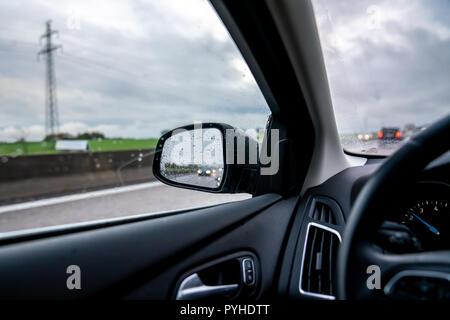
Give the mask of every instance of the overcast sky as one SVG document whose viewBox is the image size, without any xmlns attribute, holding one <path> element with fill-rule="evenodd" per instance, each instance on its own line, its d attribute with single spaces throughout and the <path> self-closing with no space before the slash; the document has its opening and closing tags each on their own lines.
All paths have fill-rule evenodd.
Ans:
<svg viewBox="0 0 450 320">
<path fill-rule="evenodd" d="M 63 45 L 63 52 L 58 52 L 55 57 L 58 102 L 61 131 L 74 134 L 84 131 L 98 130 L 110 137 L 158 137 L 161 131 L 197 121 L 223 122 L 244 128 L 264 127 L 269 110 L 253 78 L 220 20 L 206 0 L 124 1 L 91 0 L 53 1 L 12 1 L 0 0 L 0 141 L 13 141 L 24 137 L 30 141 L 44 137 L 45 83 L 45 62 L 36 60 L 36 54 L 40 49 L 38 39 L 44 31 L 46 19 L 52 19 L 54 29 L 59 30 L 59 38 L 54 38 L 55 43 Z M 383 126 L 403 126 L 408 122 L 423 125 L 449 112 L 450 90 L 450 6 L 448 0 L 414 1 L 348 1 L 314 0 L 315 7 L 338 125 L 343 133 L 376 130 Z"/>
<path fill-rule="evenodd" d="M 382 126 L 394 126 L 402 128 L 409 123 L 419 126 L 426 125 L 450 112 L 450 2 L 446 0 L 390 0 L 384 1 L 358 0 L 344 1 L 322 0 L 313 0 L 334 106 L 339 129 L 344 132 L 378 131 Z"/>
<path fill-rule="evenodd" d="M 55 37 L 54 42 L 63 45 L 63 52 L 58 52 L 55 59 L 58 103 L 61 127 L 59 131 L 74 133 L 89 130 L 99 130 L 111 137 L 158 137 L 161 131 L 197 121 L 226 122 L 246 129 L 265 126 L 269 110 L 261 93 L 234 43 L 214 10 L 206 0 L 132 1 L 0 1 L 0 140 L 16 140 L 22 135 L 26 135 L 27 139 L 40 139 L 44 136 L 45 86 L 45 60 L 37 61 L 36 54 L 40 48 L 37 40 L 44 31 L 46 20 L 52 18 L 53 28 L 59 30 L 59 39 Z"/>
</svg>

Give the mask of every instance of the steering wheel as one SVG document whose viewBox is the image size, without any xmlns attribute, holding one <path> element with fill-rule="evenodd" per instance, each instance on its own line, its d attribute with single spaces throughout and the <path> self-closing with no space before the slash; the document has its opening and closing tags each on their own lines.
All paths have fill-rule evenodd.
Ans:
<svg viewBox="0 0 450 320">
<path fill-rule="evenodd" d="M 345 228 L 337 260 L 337 299 L 368 299 L 401 298 L 403 293 L 409 290 L 412 294 L 424 291 L 429 293 L 432 299 L 444 286 L 448 290 L 450 282 L 450 250 L 401 254 L 395 254 L 386 252 L 374 243 L 374 236 L 386 217 L 386 205 L 392 203 L 399 203 L 402 197 L 406 198 L 408 187 L 414 184 L 417 177 L 430 162 L 450 149 L 450 115 L 448 115 L 411 139 L 381 165 L 363 187 L 353 205 L 350 216 Z M 450 298 L 450 292 L 446 290 L 444 298 Z M 377 275 L 380 280 L 377 285 Z"/>
</svg>

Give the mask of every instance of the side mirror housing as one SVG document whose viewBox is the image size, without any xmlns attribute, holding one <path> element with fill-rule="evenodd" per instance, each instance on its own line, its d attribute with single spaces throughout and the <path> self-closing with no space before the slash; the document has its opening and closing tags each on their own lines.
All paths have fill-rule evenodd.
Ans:
<svg viewBox="0 0 450 320">
<path fill-rule="evenodd" d="M 241 130 L 226 124 L 216 123 L 204 123 L 185 126 L 172 130 L 165 134 L 159 139 L 155 152 L 153 164 L 153 173 L 155 177 L 164 183 L 173 186 L 190 189 L 218 193 L 238 193 L 242 192 L 253 193 L 256 187 L 256 177 L 259 173 L 259 145 L 256 139 L 247 135 Z"/>
</svg>

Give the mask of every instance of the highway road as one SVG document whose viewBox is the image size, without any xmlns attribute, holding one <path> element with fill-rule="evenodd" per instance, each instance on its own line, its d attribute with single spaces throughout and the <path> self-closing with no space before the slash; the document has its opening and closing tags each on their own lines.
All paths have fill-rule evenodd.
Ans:
<svg viewBox="0 0 450 320">
<path fill-rule="evenodd" d="M 248 194 L 214 194 L 177 188 L 165 185 L 159 182 L 146 183 L 58 197 L 10 205 L 0 206 L 0 233 L 19 230 L 104 219 L 179 209 L 207 206 L 227 202 L 247 199 L 252 196 Z"/>
<path fill-rule="evenodd" d="M 216 194 L 194 191 L 167 186 L 159 182 L 149 182 L 139 184 L 63 196 L 15 204 L 0 206 L 0 233 L 25 229 L 44 227 L 134 215 L 172 210 L 205 206 L 251 198 L 248 194 L 233 195 L 229 194 Z M 374 139 L 351 147 L 345 146 L 348 150 L 356 153 L 365 152 L 371 153 L 372 150 L 378 150 L 380 154 L 389 154 L 396 150 L 397 145 L 381 145 Z M 6 197 L 11 194 L 19 194 L 21 190 L 38 193 L 40 189 L 35 186 L 43 182 L 39 180 L 31 187 L 26 185 L 21 181 L 5 183 L 0 189 Z M 189 174 L 178 178 L 179 182 L 190 182 L 212 187 L 217 183 L 213 177 L 207 177 Z M 46 178 L 45 190 L 50 192 L 51 182 L 62 178 Z M 77 183 L 77 175 L 71 179 L 63 178 L 71 183 Z M 92 180 L 82 175 L 78 178 L 83 182 Z M 52 187 L 56 190 L 62 186 L 55 182 Z M 103 178 L 98 174 L 95 178 Z"/>
<path fill-rule="evenodd" d="M 177 182 L 191 185 L 195 185 L 210 188 L 216 188 L 218 183 L 215 176 L 210 175 L 208 176 L 201 176 L 197 174 L 184 174 L 176 177 L 170 178 Z"/>
</svg>

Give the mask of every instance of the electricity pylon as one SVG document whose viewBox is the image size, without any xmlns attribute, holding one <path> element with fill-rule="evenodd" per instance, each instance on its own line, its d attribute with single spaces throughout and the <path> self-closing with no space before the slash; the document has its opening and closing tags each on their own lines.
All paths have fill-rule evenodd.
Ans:
<svg viewBox="0 0 450 320">
<path fill-rule="evenodd" d="M 38 58 L 41 54 L 46 56 L 46 98 L 45 121 L 45 125 L 46 135 L 49 136 L 50 135 L 54 140 L 59 128 L 59 118 L 57 105 L 56 92 L 56 85 L 54 64 L 53 55 L 53 51 L 58 49 L 62 49 L 62 45 L 52 45 L 52 35 L 57 34 L 58 36 L 58 31 L 51 29 L 51 22 L 50 20 L 46 22 L 46 33 L 40 37 L 40 44 L 44 38 L 46 41 L 44 48 L 38 52 Z"/>
</svg>

